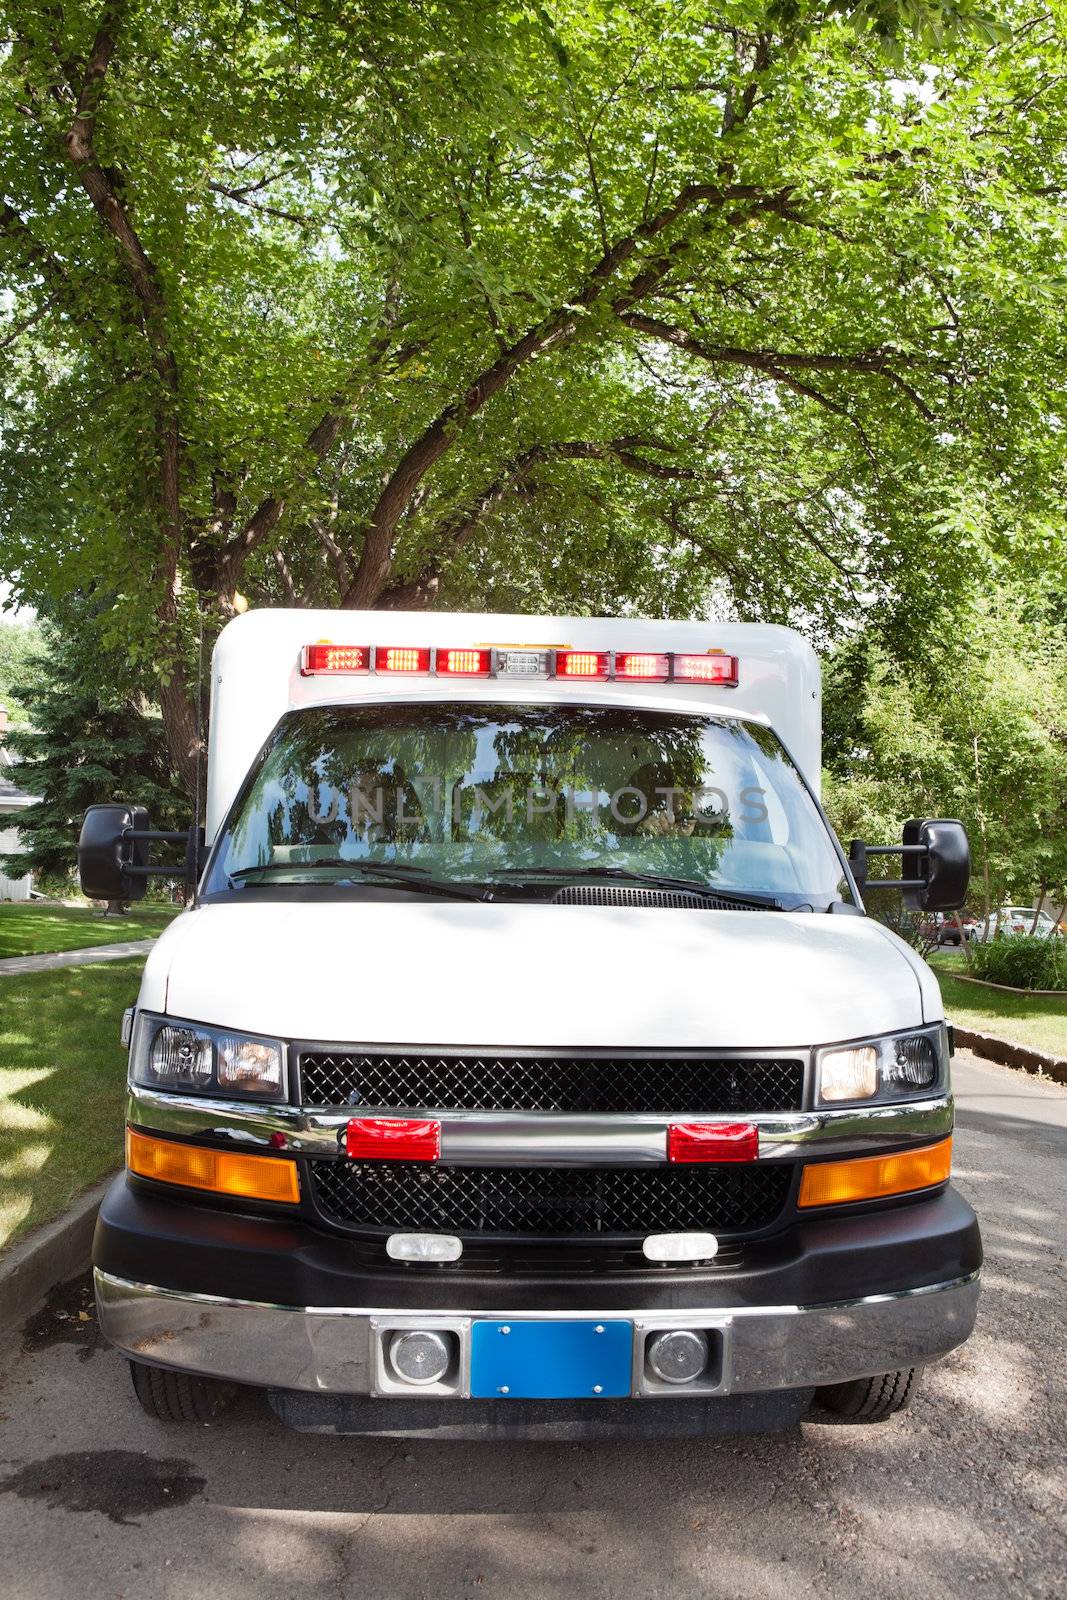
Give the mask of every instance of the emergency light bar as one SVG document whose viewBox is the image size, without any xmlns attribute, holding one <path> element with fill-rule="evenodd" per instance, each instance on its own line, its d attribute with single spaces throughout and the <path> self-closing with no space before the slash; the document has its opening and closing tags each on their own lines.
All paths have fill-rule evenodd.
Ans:
<svg viewBox="0 0 1067 1600">
<path fill-rule="evenodd" d="M 303 676 L 323 675 L 380 674 L 413 676 L 558 678 L 573 681 L 608 681 L 698 683 L 733 689 L 739 685 L 739 658 L 716 650 L 694 653 L 515 647 L 444 647 L 340 645 L 322 641 L 302 647 L 300 670 Z"/>
</svg>

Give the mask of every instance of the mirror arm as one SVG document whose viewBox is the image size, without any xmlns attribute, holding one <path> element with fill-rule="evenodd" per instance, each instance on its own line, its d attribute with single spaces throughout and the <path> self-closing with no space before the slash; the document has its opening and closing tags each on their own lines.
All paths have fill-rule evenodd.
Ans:
<svg viewBox="0 0 1067 1600">
<path fill-rule="evenodd" d="M 168 843 L 185 844 L 189 836 L 189 830 L 173 831 L 164 831 L 127 828 L 122 831 L 121 838 L 125 840 L 142 841 L 154 841 Z"/>
<path fill-rule="evenodd" d="M 185 845 L 185 857 L 184 862 L 144 866 L 126 865 L 122 870 L 127 877 L 145 878 L 159 876 L 175 880 L 184 879 L 190 894 L 195 891 L 206 856 L 202 829 L 191 828 L 183 831 L 171 831 L 125 828 L 120 836 L 123 843 L 141 841 Z"/>
<path fill-rule="evenodd" d="M 867 859 L 872 856 L 922 857 L 927 859 L 919 864 L 921 869 L 929 866 L 927 846 L 919 844 L 892 846 L 869 845 L 859 839 L 850 842 L 849 862 L 859 887 L 875 889 L 923 889 L 928 881 L 927 875 L 915 878 L 881 879 L 868 878 Z"/>
</svg>

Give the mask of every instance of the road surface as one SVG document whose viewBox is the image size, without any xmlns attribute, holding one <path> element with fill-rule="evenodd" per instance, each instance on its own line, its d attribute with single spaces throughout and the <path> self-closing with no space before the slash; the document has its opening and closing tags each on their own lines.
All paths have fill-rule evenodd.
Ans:
<svg viewBox="0 0 1067 1600">
<path fill-rule="evenodd" d="M 960 1054 L 956 1178 L 982 1218 L 988 1260 L 978 1331 L 968 1346 L 929 1371 L 912 1411 L 876 1428 L 804 1424 L 786 1435 L 725 1441 L 598 1445 L 402 1443 L 298 1435 L 287 1431 L 255 1396 L 214 1426 L 165 1429 L 135 1408 L 124 1363 L 98 1343 L 85 1296 L 72 1289 L 0 1356 L 0 1588 L 6 1600 L 155 1600 L 296 1600 L 305 1596 L 448 1600 L 483 1597 L 769 1597 L 923 1597 L 1059 1596 L 1067 1592 L 1064 1505 L 1065 1377 L 1064 1202 L 1067 1090 Z"/>
</svg>

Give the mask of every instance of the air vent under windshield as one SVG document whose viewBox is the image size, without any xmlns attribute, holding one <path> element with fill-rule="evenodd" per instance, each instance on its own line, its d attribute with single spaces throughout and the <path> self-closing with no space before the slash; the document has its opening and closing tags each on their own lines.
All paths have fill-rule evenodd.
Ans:
<svg viewBox="0 0 1067 1600">
<path fill-rule="evenodd" d="M 558 904 L 643 907 L 648 906 L 670 908 L 745 910 L 759 910 L 758 906 L 747 906 L 732 900 L 727 900 L 713 894 L 640 887 L 617 887 L 613 885 L 567 885 L 552 896 L 552 903 Z"/>
</svg>

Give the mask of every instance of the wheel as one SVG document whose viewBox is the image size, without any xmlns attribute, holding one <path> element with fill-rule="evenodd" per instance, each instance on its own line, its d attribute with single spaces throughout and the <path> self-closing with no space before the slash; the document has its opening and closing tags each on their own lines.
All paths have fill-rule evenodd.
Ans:
<svg viewBox="0 0 1067 1600">
<path fill-rule="evenodd" d="M 868 1423 L 882 1421 L 908 1407 L 916 1390 L 922 1369 L 911 1368 L 819 1388 L 815 1397 L 817 1404 L 844 1419 L 858 1423 Z"/>
<path fill-rule="evenodd" d="M 142 1408 L 150 1417 L 164 1422 L 199 1423 L 211 1421 L 231 1405 L 237 1394 L 237 1386 L 204 1377 L 157 1368 L 135 1361 L 129 1361 L 134 1391 Z"/>
</svg>

